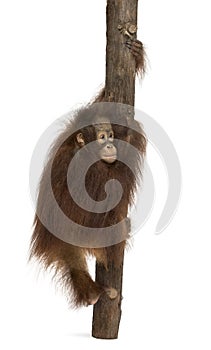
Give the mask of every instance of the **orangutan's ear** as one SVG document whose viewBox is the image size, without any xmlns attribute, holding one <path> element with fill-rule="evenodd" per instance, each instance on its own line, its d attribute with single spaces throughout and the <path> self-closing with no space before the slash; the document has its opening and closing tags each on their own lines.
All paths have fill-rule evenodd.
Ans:
<svg viewBox="0 0 211 350">
<path fill-rule="evenodd" d="M 85 144 L 84 138 L 82 133 L 78 133 L 76 136 L 76 138 L 77 142 L 80 147 L 83 147 Z"/>
</svg>

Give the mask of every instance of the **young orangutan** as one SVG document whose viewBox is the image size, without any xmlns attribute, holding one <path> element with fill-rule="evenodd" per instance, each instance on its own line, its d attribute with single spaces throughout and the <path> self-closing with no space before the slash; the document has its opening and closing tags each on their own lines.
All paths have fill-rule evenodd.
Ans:
<svg viewBox="0 0 211 350">
<path fill-rule="evenodd" d="M 103 239 L 100 234 L 103 229 L 120 223 L 119 230 L 116 231 L 119 253 L 125 248 L 126 241 L 129 236 L 130 226 L 127 220 L 123 220 L 123 212 L 131 205 L 146 148 L 146 140 L 143 130 L 137 121 L 129 119 L 124 113 L 119 113 L 117 107 L 115 119 L 110 118 L 111 111 L 102 104 L 94 103 L 77 111 L 72 121 L 69 122 L 64 130 L 53 145 L 48 161 L 43 171 L 39 187 L 39 192 L 31 246 L 30 256 L 38 259 L 45 269 L 53 267 L 61 283 L 65 288 L 72 302 L 75 307 L 95 304 L 102 293 L 107 293 L 110 298 L 115 298 L 117 294 L 116 290 L 110 286 L 102 286 L 93 281 L 88 271 L 86 259 L 88 254 L 96 257 L 97 261 L 106 267 L 108 259 L 106 245 L 97 244 Z M 81 179 L 84 162 L 90 164 L 85 179 L 85 187 L 88 194 L 96 204 L 106 199 L 105 186 L 109 180 L 117 180 L 122 186 L 122 196 L 116 206 L 107 211 L 97 213 L 91 210 L 87 210 L 79 205 L 84 195 L 77 187 Z M 136 59 L 137 72 L 144 72 L 144 53 L 143 46 L 138 40 L 127 42 L 126 46 L 131 50 Z M 65 216 L 72 221 L 73 225 L 64 223 L 60 218 L 59 209 L 63 212 Z M 72 177 L 68 176 L 68 168 L 74 157 L 75 161 L 72 173 Z M 82 232 L 84 227 L 93 228 L 94 234 L 87 235 Z M 135 147 L 138 152 L 136 157 L 131 157 L 130 150 Z M 104 90 L 94 102 L 103 102 Z M 115 184 L 110 183 L 110 188 L 114 197 L 116 192 Z M 129 167 L 118 159 L 131 159 Z M 77 203 L 69 190 L 69 182 L 77 198 Z M 111 257 L 115 264 L 119 265 L 118 256 Z M 78 244 L 77 237 L 81 237 L 83 244 Z M 52 193 L 57 204 L 58 208 L 53 204 Z M 91 151 L 87 146 L 93 143 Z M 64 230 L 68 235 L 63 235 Z M 86 126 L 84 126 L 84 120 L 86 120 Z"/>
</svg>

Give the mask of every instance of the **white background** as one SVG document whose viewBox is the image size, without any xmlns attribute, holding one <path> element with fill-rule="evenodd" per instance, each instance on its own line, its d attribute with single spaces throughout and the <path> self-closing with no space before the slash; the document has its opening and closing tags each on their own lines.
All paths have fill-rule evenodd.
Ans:
<svg viewBox="0 0 211 350">
<path fill-rule="evenodd" d="M 114 341 L 97 340 L 90 337 L 92 313 L 92 308 L 83 308 L 78 311 L 68 310 L 65 298 L 55 290 L 48 275 L 38 274 L 39 269 L 27 264 L 28 249 L 34 212 L 29 195 L 28 174 L 31 154 L 40 135 L 50 123 L 80 103 L 88 102 L 104 82 L 105 60 L 105 13 L 106 1 L 93 0 L 87 1 L 48 0 L 24 1 L 5 0 L 0 2 L 0 52 L 1 179 L 1 289 L 0 308 L 2 349 L 80 349 L 84 346 L 94 349 L 118 348 L 133 346 L 142 350 L 211 349 L 210 329 L 211 325 L 211 280 L 210 169 L 210 130 L 209 121 L 211 116 L 210 97 L 211 66 L 210 33 L 210 1 L 180 0 L 176 1 L 160 0 L 140 0 L 138 17 L 139 29 L 138 36 L 145 44 L 150 62 L 147 75 L 141 84 L 137 80 L 136 107 L 143 110 L 159 122 L 173 141 L 180 158 L 183 176 L 183 193 L 177 214 L 165 232 L 158 236 L 154 235 L 154 230 L 164 204 L 167 191 L 166 175 L 160 158 L 149 148 L 148 156 L 156 187 L 156 202 L 150 219 L 134 240 L 133 248 L 126 255 L 124 273 L 123 310 L 119 339 Z"/>
</svg>

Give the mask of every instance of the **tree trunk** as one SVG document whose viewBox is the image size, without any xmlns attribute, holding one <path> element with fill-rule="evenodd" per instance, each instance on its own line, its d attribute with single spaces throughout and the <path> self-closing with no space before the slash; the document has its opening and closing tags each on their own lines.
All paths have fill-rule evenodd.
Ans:
<svg viewBox="0 0 211 350">
<path fill-rule="evenodd" d="M 130 51 L 125 46 L 125 42 L 129 38 L 118 30 L 118 26 L 127 27 L 131 25 L 137 26 L 137 10 L 138 0 L 107 0 L 107 37 L 106 60 L 106 74 L 105 97 L 106 102 L 118 102 L 134 106 L 135 86 L 135 77 L 136 67 L 135 60 Z M 136 33 L 134 33 L 132 37 L 136 37 Z"/>
<path fill-rule="evenodd" d="M 131 37 L 136 38 L 137 15 L 137 10 L 138 0 L 107 0 L 107 36 L 106 59 L 106 71 L 105 102 L 117 102 L 134 106 L 135 86 L 135 77 L 136 67 L 135 60 L 129 49 L 125 47 L 125 43 L 128 38 L 128 32 Z M 102 264 L 96 263 L 96 280 L 99 284 L 115 288 L 118 293 L 118 298 L 111 300 L 107 295 L 103 295 L 94 307 L 92 331 L 92 336 L 96 338 L 107 339 L 116 339 L 118 335 L 119 326 L 121 315 L 122 285 L 123 271 L 124 250 L 122 251 L 120 259 L 120 265 L 117 267 L 112 260 L 112 256 L 120 253 L 119 245 L 106 248 L 109 258 L 107 271 Z M 128 206 L 121 215 L 127 217 Z"/>
</svg>

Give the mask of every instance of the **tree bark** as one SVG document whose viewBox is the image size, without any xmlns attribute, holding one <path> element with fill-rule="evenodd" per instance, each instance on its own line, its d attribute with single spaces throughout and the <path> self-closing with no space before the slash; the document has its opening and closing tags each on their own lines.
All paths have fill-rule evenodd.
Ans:
<svg viewBox="0 0 211 350">
<path fill-rule="evenodd" d="M 128 30 L 131 37 L 136 38 L 136 34 L 137 18 L 137 12 L 138 0 L 107 0 L 107 36 L 106 59 L 106 71 L 105 102 L 117 102 L 134 106 L 135 86 L 135 77 L 136 67 L 135 60 L 129 49 L 125 47 L 125 43 L 128 38 L 127 34 Z M 96 338 L 107 339 L 116 339 L 118 336 L 119 325 L 121 317 L 122 283 L 123 273 L 124 249 L 121 253 L 119 267 L 114 264 L 112 257 L 120 253 L 119 244 L 107 248 L 108 258 L 109 256 L 108 267 L 106 270 L 102 264 L 96 262 L 96 280 L 99 284 L 115 288 L 118 293 L 117 298 L 111 300 L 105 293 L 94 306 L 92 332 L 92 336 Z M 127 217 L 128 206 L 121 215 Z"/>
<path fill-rule="evenodd" d="M 106 60 L 106 73 L 105 96 L 106 102 L 118 102 L 134 106 L 135 86 L 135 77 L 136 67 L 135 60 L 130 51 L 125 47 L 125 43 L 128 38 L 127 36 L 123 34 L 118 30 L 118 26 L 129 27 L 129 23 L 132 25 L 137 26 L 137 10 L 138 0 L 107 0 L 107 37 Z M 132 37 L 136 37 L 136 33 L 134 33 Z"/>
</svg>

